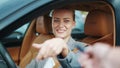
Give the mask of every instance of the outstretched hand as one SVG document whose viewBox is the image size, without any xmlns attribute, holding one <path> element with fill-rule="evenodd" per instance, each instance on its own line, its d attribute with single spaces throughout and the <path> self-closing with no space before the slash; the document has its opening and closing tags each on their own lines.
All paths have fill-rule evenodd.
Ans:
<svg viewBox="0 0 120 68">
<path fill-rule="evenodd" d="M 113 48 L 109 46 L 111 45 L 101 43 L 98 43 L 94 44 L 95 45 L 89 47 L 88 45 L 88 47 L 85 52 L 86 53 L 84 53 L 81 55 L 79 60 L 82 67 L 85 68 L 120 68 L 120 61 L 119 56 L 120 58 L 120 48 L 119 47 L 117 48 Z"/>
<path fill-rule="evenodd" d="M 63 57 L 66 57 L 68 53 L 68 49 L 67 45 L 64 41 L 63 39 L 59 38 L 55 38 L 48 40 L 41 44 L 33 44 L 32 46 L 38 49 L 39 49 L 39 50 L 38 54 L 36 58 L 37 60 L 41 60 L 49 57 L 54 57 L 60 54 L 62 54 Z"/>
</svg>

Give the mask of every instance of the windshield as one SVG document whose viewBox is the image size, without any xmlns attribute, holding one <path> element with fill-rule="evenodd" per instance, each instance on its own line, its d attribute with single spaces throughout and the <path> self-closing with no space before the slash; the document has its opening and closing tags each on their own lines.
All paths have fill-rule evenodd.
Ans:
<svg viewBox="0 0 120 68">
<path fill-rule="evenodd" d="M 47 3 L 51 0 L 11 0 L 13 1 L 9 0 L 0 0 L 0 23 L 1 25 L 0 30 L 1 30 L 5 27 L 11 23 L 15 21 L 19 18 L 33 10 L 45 4 L 46 3 Z"/>
<path fill-rule="evenodd" d="M 33 1 L 34 0 L 25 1 L 27 0 L 11 0 L 13 1 L 9 0 L 0 0 L 0 11 L 1 15 L 0 13 L 1 17 L 0 15 L 0 20 L 7 16 L 13 12 L 14 12 L 22 7 L 23 7 L 27 4 Z"/>
</svg>

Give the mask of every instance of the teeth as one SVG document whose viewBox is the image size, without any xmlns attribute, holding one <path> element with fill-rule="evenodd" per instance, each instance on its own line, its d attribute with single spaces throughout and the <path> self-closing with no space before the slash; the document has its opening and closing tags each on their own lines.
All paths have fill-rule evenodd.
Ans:
<svg viewBox="0 0 120 68">
<path fill-rule="evenodd" d="M 59 32 L 64 32 L 64 30 L 56 30 Z"/>
</svg>

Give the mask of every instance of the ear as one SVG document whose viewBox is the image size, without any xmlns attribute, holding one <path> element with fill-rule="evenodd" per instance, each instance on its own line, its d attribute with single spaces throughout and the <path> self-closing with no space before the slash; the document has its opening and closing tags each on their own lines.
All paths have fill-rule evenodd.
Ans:
<svg viewBox="0 0 120 68">
<path fill-rule="evenodd" d="M 74 22 L 73 20 L 73 27 L 71 28 L 74 28 L 76 24 L 75 20 Z"/>
</svg>

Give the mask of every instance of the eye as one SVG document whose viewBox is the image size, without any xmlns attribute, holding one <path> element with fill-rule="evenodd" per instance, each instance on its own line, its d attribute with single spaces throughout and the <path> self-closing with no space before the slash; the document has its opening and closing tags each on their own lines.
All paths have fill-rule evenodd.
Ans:
<svg viewBox="0 0 120 68">
<path fill-rule="evenodd" d="M 56 23 L 60 22 L 60 20 L 56 19 L 54 19 L 55 24 Z"/>
<path fill-rule="evenodd" d="M 64 20 L 65 24 L 66 23 L 70 22 L 70 20 Z"/>
</svg>

